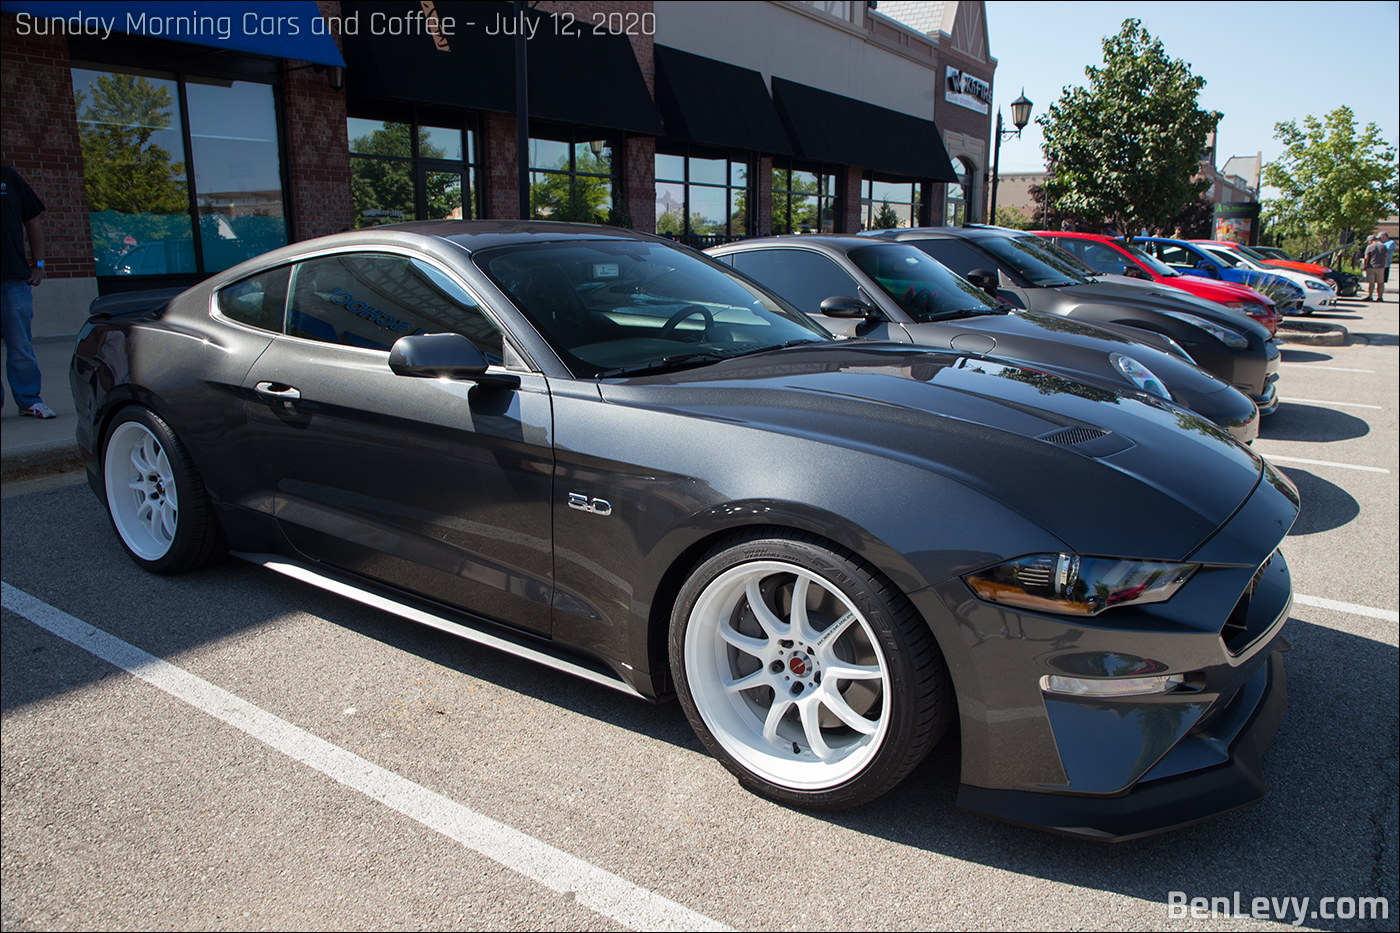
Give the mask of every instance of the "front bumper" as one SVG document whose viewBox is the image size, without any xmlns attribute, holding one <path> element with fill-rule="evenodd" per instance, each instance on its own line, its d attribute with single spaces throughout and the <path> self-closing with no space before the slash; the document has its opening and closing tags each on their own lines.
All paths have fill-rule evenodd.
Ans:
<svg viewBox="0 0 1400 933">
<path fill-rule="evenodd" d="M 1264 793 L 1257 760 L 1271 739 L 1286 702 L 1286 687 L 1277 653 L 1286 647 L 1280 636 L 1292 606 L 1291 574 L 1277 546 L 1298 515 L 1297 491 L 1265 463 L 1262 481 L 1229 520 L 1186 558 L 1201 565 L 1191 580 L 1166 603 L 1116 607 L 1095 617 L 1065 616 L 982 601 L 959 576 L 910 595 L 939 637 L 957 693 L 962 745 L 961 806 L 1014 822 L 1102 840 L 1133 838 L 1208 818 L 1257 800 Z M 1150 675 L 1181 675 L 1185 682 L 1167 693 L 1127 696 L 1054 694 L 1041 686 L 1045 674 L 1095 681 Z"/>
<path fill-rule="evenodd" d="M 1099 841 L 1120 842 L 1187 826 L 1257 802 L 1267 794 L 1260 763 L 1287 709 L 1287 688 L 1283 657 L 1287 644 L 1279 644 L 1264 665 L 1237 693 L 1212 726 L 1212 731 L 1190 736 L 1129 792 L 1113 798 L 1075 797 L 959 785 L 958 807 L 1014 823 Z"/>
</svg>

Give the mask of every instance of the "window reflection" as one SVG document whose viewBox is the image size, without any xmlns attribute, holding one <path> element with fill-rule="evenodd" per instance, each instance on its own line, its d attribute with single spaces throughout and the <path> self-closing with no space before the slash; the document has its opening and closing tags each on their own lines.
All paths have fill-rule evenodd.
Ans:
<svg viewBox="0 0 1400 933">
<path fill-rule="evenodd" d="M 174 78 L 104 72 L 76 68 L 72 70 L 75 107 L 84 162 L 84 178 L 89 206 L 89 226 L 97 275 L 190 273 L 196 271 L 183 136 L 178 99 L 178 83 Z"/>
<path fill-rule="evenodd" d="M 749 193 L 747 187 L 748 172 L 746 163 L 726 158 L 716 158 L 692 154 L 657 153 L 655 157 L 656 231 L 702 248 L 744 236 L 749 232 L 747 205 Z"/>
<path fill-rule="evenodd" d="M 614 208 L 612 149 L 610 142 L 600 140 L 574 140 L 570 142 L 532 138 L 529 146 L 531 157 L 531 179 L 530 202 L 532 218 L 558 221 L 627 224 Z"/>
<path fill-rule="evenodd" d="M 475 136 L 473 130 L 351 117 L 346 121 L 351 154 L 352 197 L 357 228 L 424 219 L 471 219 L 475 217 L 474 182 L 475 167 L 469 157 L 473 151 Z"/>
<path fill-rule="evenodd" d="M 272 86 L 247 82 L 201 83 L 189 82 L 186 87 L 200 235 L 205 271 L 219 271 L 287 243 L 280 170 L 280 157 Z"/>
</svg>

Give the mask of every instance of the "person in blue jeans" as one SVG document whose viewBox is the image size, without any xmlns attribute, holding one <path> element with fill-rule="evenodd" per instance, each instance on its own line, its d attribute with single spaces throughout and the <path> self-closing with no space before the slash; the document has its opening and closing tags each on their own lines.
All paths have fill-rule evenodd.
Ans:
<svg viewBox="0 0 1400 933">
<path fill-rule="evenodd" d="M 3 281 L 3 292 L 0 296 L 0 320 L 3 324 L 3 339 L 6 346 L 6 366 L 9 385 L 21 414 L 44 419 L 54 418 L 57 414 L 40 399 L 41 376 L 32 346 L 32 288 L 38 286 L 44 278 L 44 243 L 40 216 L 45 209 L 43 203 L 18 173 L 8 165 L 0 165 L 0 277 Z M 32 266 L 25 252 L 25 238 L 34 261 Z M 0 388 L 0 407 L 4 399 Z"/>
</svg>

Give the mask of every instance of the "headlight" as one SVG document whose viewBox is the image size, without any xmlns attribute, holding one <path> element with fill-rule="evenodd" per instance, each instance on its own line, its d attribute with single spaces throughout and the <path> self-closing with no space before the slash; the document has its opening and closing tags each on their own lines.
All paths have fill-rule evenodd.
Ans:
<svg viewBox="0 0 1400 933">
<path fill-rule="evenodd" d="M 1199 564 L 1141 561 L 1047 553 L 1024 556 L 966 575 L 962 578 L 979 597 L 990 602 L 1061 614 L 1093 616 L 1115 606 L 1161 602 L 1170 598 L 1191 578 Z"/>
<path fill-rule="evenodd" d="M 1227 346 L 1233 348 L 1245 348 L 1249 345 L 1246 337 L 1239 333 L 1192 314 L 1173 311 L 1162 311 L 1167 315 L 1207 331 Z"/>
<path fill-rule="evenodd" d="M 1233 301 L 1231 302 L 1225 302 L 1226 306 L 1252 316 L 1258 315 L 1263 316 L 1267 316 L 1269 309 L 1264 305 L 1258 302 L 1242 301 Z"/>
<path fill-rule="evenodd" d="M 1306 287 L 1315 290 L 1319 290 L 1328 291 L 1332 290 L 1330 286 L 1323 282 L 1315 280 L 1305 280 L 1304 283 Z"/>
<path fill-rule="evenodd" d="M 1159 378 L 1149 368 L 1132 358 L 1115 352 L 1111 354 L 1112 361 L 1128 380 L 1141 389 L 1164 399 L 1172 400 L 1171 394 Z"/>
</svg>

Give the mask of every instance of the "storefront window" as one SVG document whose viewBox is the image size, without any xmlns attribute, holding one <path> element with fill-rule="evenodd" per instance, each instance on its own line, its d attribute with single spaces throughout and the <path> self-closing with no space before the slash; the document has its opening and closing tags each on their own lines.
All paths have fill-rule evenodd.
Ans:
<svg viewBox="0 0 1400 933">
<path fill-rule="evenodd" d="M 346 123 L 351 152 L 352 197 L 357 228 L 414 220 L 473 219 L 478 216 L 475 203 L 474 132 L 470 129 L 349 117 Z"/>
<path fill-rule="evenodd" d="M 122 72 L 75 67 L 71 72 L 83 157 L 92 247 L 98 275 L 166 275 L 216 272 L 287 242 L 274 94 L 271 85 L 153 73 Z M 182 125 L 182 98 L 189 125 Z"/>
<path fill-rule="evenodd" d="M 658 153 L 655 158 L 656 198 L 656 232 L 682 239 L 697 246 L 710 246 L 748 234 L 748 169 L 746 162 L 724 157 L 711 157 L 693 153 L 687 155 Z"/>
<path fill-rule="evenodd" d="M 834 232 L 836 211 L 835 176 L 829 173 L 775 167 L 772 172 L 772 230 L 773 234 Z"/>
<path fill-rule="evenodd" d="M 623 226 L 631 225 L 615 209 L 615 186 L 612 143 L 605 140 L 573 140 L 566 141 L 532 138 L 529 143 L 530 165 L 530 202 L 532 218 L 574 222 L 611 223 Z"/>
<path fill-rule="evenodd" d="M 974 175 L 973 169 L 965 159 L 958 157 L 951 162 L 958 177 L 958 183 L 951 183 L 946 186 L 945 203 L 945 226 L 959 226 L 970 219 L 969 212 L 972 200 L 971 194 Z"/>
<path fill-rule="evenodd" d="M 876 180 L 868 175 L 862 180 L 861 195 L 861 219 L 862 229 L 873 230 L 909 227 L 917 225 L 921 206 L 921 185 L 916 182 L 889 182 Z"/>
</svg>

